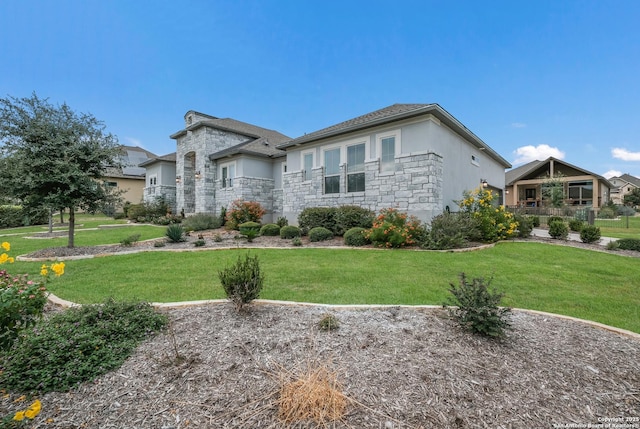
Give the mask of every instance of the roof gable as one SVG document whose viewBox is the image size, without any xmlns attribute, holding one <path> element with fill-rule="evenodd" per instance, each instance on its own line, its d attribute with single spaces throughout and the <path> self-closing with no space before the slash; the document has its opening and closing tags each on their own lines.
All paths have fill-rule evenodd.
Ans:
<svg viewBox="0 0 640 429">
<path fill-rule="evenodd" d="M 563 166 L 580 174 L 575 175 L 588 175 L 596 178 L 606 184 L 609 188 L 613 188 L 613 185 L 605 178 L 597 174 L 571 164 L 553 157 L 550 157 L 543 161 L 536 160 L 506 172 L 505 177 L 505 185 L 509 186 L 515 182 L 520 180 L 535 179 L 541 179 L 545 174 L 548 176 L 550 169 L 550 164 L 552 160 L 554 163 L 554 170 L 559 171 L 558 165 Z M 569 174 L 565 176 L 571 177 Z"/>
</svg>

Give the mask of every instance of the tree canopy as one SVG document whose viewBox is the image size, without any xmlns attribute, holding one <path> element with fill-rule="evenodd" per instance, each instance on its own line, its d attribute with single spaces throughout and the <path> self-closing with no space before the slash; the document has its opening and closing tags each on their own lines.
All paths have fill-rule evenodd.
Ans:
<svg viewBox="0 0 640 429">
<path fill-rule="evenodd" d="M 634 188 L 631 193 L 628 194 L 624 196 L 624 204 L 630 206 L 640 206 L 640 188 Z"/>
<path fill-rule="evenodd" d="M 74 246 L 73 240 L 75 212 L 79 209 L 92 213 L 117 200 L 117 195 L 101 180 L 108 168 L 118 167 L 121 148 L 116 137 L 105 131 L 105 125 L 91 114 L 74 112 L 67 104 L 55 106 L 34 94 L 30 98 L 0 97 L 0 177 L 4 194 L 29 206 L 44 206 L 55 210 L 69 209 L 69 248 Z"/>
</svg>

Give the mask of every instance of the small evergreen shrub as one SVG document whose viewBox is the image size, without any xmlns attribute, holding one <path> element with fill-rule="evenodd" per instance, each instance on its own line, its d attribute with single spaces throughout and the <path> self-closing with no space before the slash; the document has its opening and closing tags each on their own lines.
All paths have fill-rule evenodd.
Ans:
<svg viewBox="0 0 640 429">
<path fill-rule="evenodd" d="M 245 222 L 239 225 L 239 230 L 240 234 L 247 238 L 248 242 L 252 242 L 254 238 L 258 236 L 260 229 L 260 224 L 256 222 L 248 221 L 250 222 Z"/>
<path fill-rule="evenodd" d="M 222 236 L 218 233 L 214 235 L 213 240 L 215 242 L 222 242 L 223 240 Z"/>
<path fill-rule="evenodd" d="M 580 232 L 585 225 L 585 224 L 582 220 L 576 219 L 570 219 L 568 225 L 569 225 L 569 229 L 574 232 Z"/>
<path fill-rule="evenodd" d="M 540 227 L 541 223 L 540 222 L 540 217 L 536 215 L 532 215 L 534 216 L 530 216 L 530 218 L 532 222 L 533 227 L 536 228 Z"/>
<path fill-rule="evenodd" d="M 606 244 L 606 249 L 608 250 L 615 251 L 619 250 L 619 245 L 618 241 L 614 240 L 610 241 Z"/>
<path fill-rule="evenodd" d="M 0 385 L 11 390 L 26 392 L 66 391 L 83 382 L 90 381 L 120 366 L 135 349 L 140 342 L 152 336 L 167 324 L 167 316 L 156 312 L 148 303 L 120 303 L 109 300 L 100 305 L 87 305 L 66 310 L 42 321 L 35 329 L 27 331 L 20 341 L 16 342 L 10 352 L 2 361 L 3 371 L 0 375 Z"/>
<path fill-rule="evenodd" d="M 230 209 L 226 212 L 226 227 L 237 230 L 240 224 L 248 222 L 254 222 L 259 223 L 261 219 L 266 212 L 264 208 L 258 202 L 252 201 L 246 201 L 239 199 L 232 202 Z"/>
<path fill-rule="evenodd" d="M 582 242 L 587 243 L 595 243 L 601 240 L 601 232 L 599 227 L 592 225 L 585 225 L 580 232 L 580 238 Z"/>
<path fill-rule="evenodd" d="M 506 330 L 510 328 L 508 316 L 512 309 L 499 306 L 504 294 L 489 289 L 491 281 L 486 282 L 481 278 L 474 278 L 470 283 L 463 272 L 459 277 L 459 285 L 450 284 L 449 292 L 453 295 L 444 305 L 450 314 L 462 328 L 481 335 L 496 338 L 504 337 Z"/>
<path fill-rule="evenodd" d="M 361 227 L 354 227 L 345 232 L 343 237 L 345 245 L 358 247 L 366 245 L 370 243 L 370 242 L 365 236 L 366 229 Z"/>
<path fill-rule="evenodd" d="M 276 222 L 277 225 L 281 228 L 288 225 L 288 220 L 287 218 L 283 216 L 279 216 Z"/>
<path fill-rule="evenodd" d="M 298 217 L 298 221 L 299 227 L 303 235 L 307 234 L 309 230 L 315 227 L 323 227 L 331 231 L 335 232 L 337 228 L 336 225 L 336 219 L 337 208 L 333 207 L 311 207 L 303 210 Z"/>
<path fill-rule="evenodd" d="M 566 240 L 568 236 L 569 230 L 568 226 L 564 221 L 560 220 L 553 220 L 549 225 L 549 234 L 552 238 Z"/>
<path fill-rule="evenodd" d="M 172 224 L 167 227 L 165 234 L 170 242 L 177 243 L 186 241 L 184 228 L 179 224 Z"/>
<path fill-rule="evenodd" d="M 421 246 L 431 249 L 443 250 L 466 247 L 469 241 L 481 241 L 482 235 L 478 223 L 473 216 L 466 213 L 444 213 L 432 218 L 430 228 L 426 241 Z"/>
<path fill-rule="evenodd" d="M 220 228 L 221 226 L 220 218 L 211 214 L 203 213 L 198 213 L 184 219 L 182 223 L 186 230 L 195 231 L 201 231 Z"/>
<path fill-rule="evenodd" d="M 234 304 L 237 311 L 241 311 L 245 305 L 249 304 L 253 300 L 258 298 L 264 282 L 264 276 L 261 272 L 259 260 L 257 256 L 252 257 L 247 254 L 243 258 L 239 256 L 237 262 L 231 266 L 219 271 L 219 278 L 228 299 Z"/>
<path fill-rule="evenodd" d="M 152 219 L 153 223 L 159 225 L 163 225 L 165 226 L 176 223 L 180 223 L 182 222 L 182 218 L 178 216 L 170 215 L 165 215 L 167 216 L 162 216 L 158 218 Z"/>
<path fill-rule="evenodd" d="M 285 226 L 280 229 L 280 237 L 283 239 L 290 239 L 301 236 L 301 233 L 299 228 L 295 226 Z"/>
<path fill-rule="evenodd" d="M 552 222 L 556 221 L 560 221 L 564 222 L 564 218 L 560 216 L 549 216 L 547 220 L 547 225 L 550 226 Z"/>
<path fill-rule="evenodd" d="M 165 247 L 166 243 L 164 240 L 160 240 L 162 241 L 155 241 L 153 245 L 157 248 L 164 247 Z"/>
<path fill-rule="evenodd" d="M 533 228 L 533 222 L 531 218 L 526 216 L 516 215 L 515 214 L 514 218 L 517 223 L 518 221 L 518 226 L 516 236 L 520 238 L 527 238 L 531 235 Z"/>
<path fill-rule="evenodd" d="M 615 208 L 607 207 L 602 207 L 598 212 L 597 217 L 601 219 L 614 219 L 616 216 L 616 210 Z"/>
<path fill-rule="evenodd" d="M 203 239 L 199 239 L 195 241 L 194 242 L 194 246 L 197 247 L 202 247 L 206 245 L 206 241 Z"/>
<path fill-rule="evenodd" d="M 329 240 L 333 238 L 333 232 L 323 227 L 313 227 L 309 232 L 309 240 L 312 242 L 316 242 Z"/>
<path fill-rule="evenodd" d="M 121 240 L 120 243 L 121 245 L 126 247 L 130 247 L 134 244 L 139 241 L 141 235 L 139 234 L 133 234 Z"/>
<path fill-rule="evenodd" d="M 339 206 L 335 213 L 335 235 L 343 236 L 346 231 L 354 227 L 361 227 L 367 229 L 372 227 L 375 216 L 374 212 L 368 209 L 359 206 L 351 205 Z"/>
<path fill-rule="evenodd" d="M 318 324 L 319 329 L 323 331 L 330 331 L 335 330 L 339 328 L 339 321 L 335 315 L 329 313 L 325 313 L 322 317 Z"/>
<path fill-rule="evenodd" d="M 623 238 L 617 240 L 618 246 L 619 249 L 624 250 L 629 250 L 640 251 L 640 239 L 634 238 Z"/>
<path fill-rule="evenodd" d="M 137 221 L 138 218 L 145 218 L 147 215 L 147 210 L 145 205 L 143 204 L 130 204 L 128 207 L 127 211 L 127 215 L 128 219 Z"/>
<path fill-rule="evenodd" d="M 226 215 L 227 211 L 226 207 L 222 206 L 220 210 L 219 222 L 221 226 L 225 226 L 226 222 Z"/>
<path fill-rule="evenodd" d="M 293 246 L 298 247 L 302 246 L 302 241 L 300 237 L 294 237 L 291 242 Z"/>
<path fill-rule="evenodd" d="M 281 227 L 279 225 L 275 224 L 271 223 L 273 224 L 266 224 L 261 227 L 260 231 L 260 235 L 263 236 L 279 236 Z"/>
</svg>

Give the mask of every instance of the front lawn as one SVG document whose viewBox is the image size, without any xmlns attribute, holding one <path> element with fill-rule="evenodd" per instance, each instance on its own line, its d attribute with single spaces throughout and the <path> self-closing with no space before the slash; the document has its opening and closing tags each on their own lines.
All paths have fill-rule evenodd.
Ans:
<svg viewBox="0 0 640 429">
<path fill-rule="evenodd" d="M 504 242 L 486 250 L 458 253 L 392 250 L 330 249 L 251 249 L 251 253 L 259 256 L 266 278 L 262 298 L 269 299 L 339 304 L 441 304 L 447 297 L 448 283 L 457 281 L 458 273 L 464 272 L 470 277 L 494 277 L 493 285 L 506 293 L 505 305 L 552 312 L 588 319 L 634 331 L 640 331 L 640 259 L 632 258 L 549 244 Z M 50 283 L 51 292 L 65 299 L 81 303 L 97 303 L 108 297 L 164 302 L 225 298 L 216 273 L 248 250 L 231 249 L 196 252 L 151 252 L 68 262 L 65 276 Z M 39 263 L 16 263 L 12 270 L 38 272 Z"/>
</svg>

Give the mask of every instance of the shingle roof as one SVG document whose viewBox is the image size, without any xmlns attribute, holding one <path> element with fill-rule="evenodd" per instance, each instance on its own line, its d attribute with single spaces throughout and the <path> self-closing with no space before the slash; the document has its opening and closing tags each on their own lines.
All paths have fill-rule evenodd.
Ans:
<svg viewBox="0 0 640 429">
<path fill-rule="evenodd" d="M 141 167 L 146 167 L 155 163 L 163 161 L 170 162 L 175 162 L 176 160 L 176 152 L 175 152 L 161 156 L 152 158 L 146 161 L 139 164 L 138 166 Z"/>
<path fill-rule="evenodd" d="M 257 139 L 248 141 L 224 150 L 211 154 L 209 159 L 214 160 L 242 153 L 245 154 L 274 158 L 287 155 L 285 151 L 276 148 L 274 144 L 272 144 L 270 140 L 266 138 L 259 138 Z"/>
<path fill-rule="evenodd" d="M 553 157 L 550 157 L 543 161 L 536 160 L 513 169 L 505 173 L 505 185 L 508 186 L 525 177 L 530 173 L 536 170 L 541 166 L 548 163 L 552 160 L 558 163 L 563 164 L 569 167 L 584 173 L 595 177 L 606 184 L 609 188 L 613 188 L 613 185 L 605 178 L 597 174 L 571 164 L 567 162 Z"/>
<path fill-rule="evenodd" d="M 640 187 L 640 178 L 638 178 L 629 174 L 626 173 L 622 175 L 619 178 L 628 182 L 638 187 Z"/>
<path fill-rule="evenodd" d="M 280 144 L 291 139 L 291 138 L 277 131 L 264 128 L 233 119 L 229 118 L 224 118 L 220 119 L 210 119 L 197 122 L 182 130 L 175 133 L 170 136 L 173 140 L 183 135 L 188 131 L 194 130 L 203 126 L 219 129 L 236 133 L 257 139 L 262 137 L 268 139 L 270 143 L 275 145 Z"/>
</svg>

